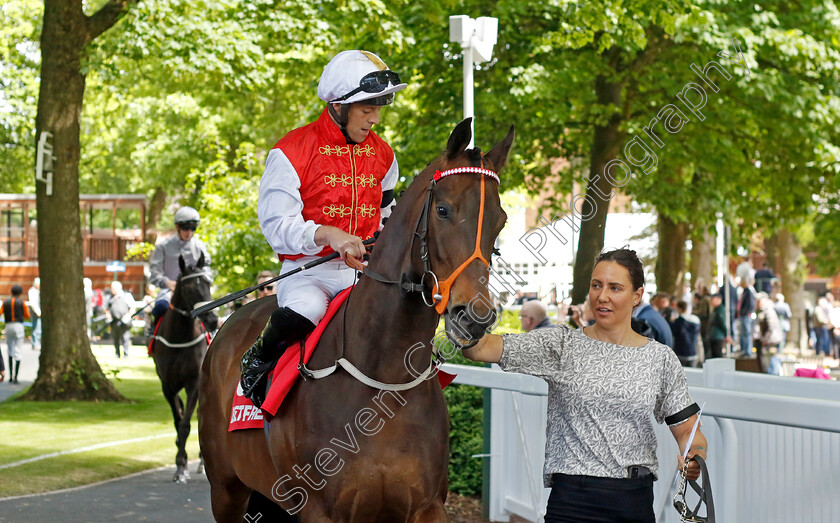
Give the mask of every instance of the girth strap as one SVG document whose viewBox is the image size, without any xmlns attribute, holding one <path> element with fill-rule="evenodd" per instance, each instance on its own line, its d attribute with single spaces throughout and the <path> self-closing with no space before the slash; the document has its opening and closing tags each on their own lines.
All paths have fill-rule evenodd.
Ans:
<svg viewBox="0 0 840 523">
<path fill-rule="evenodd" d="M 391 384 L 378 381 L 367 376 L 346 359 L 342 357 L 336 360 L 335 364 L 330 367 L 317 370 L 309 370 L 303 364 L 299 365 L 299 370 L 307 377 L 314 379 L 320 379 L 328 376 L 334 373 L 340 366 L 346 370 L 349 374 L 362 383 L 376 389 L 388 391 L 404 391 L 415 387 L 428 378 L 435 366 L 431 360 L 428 368 L 416 378 L 410 382 L 398 384 Z"/>
<path fill-rule="evenodd" d="M 164 345 L 171 348 L 184 348 L 193 346 L 203 340 L 206 340 L 207 334 L 202 332 L 198 337 L 191 341 L 182 343 L 172 343 L 165 339 L 164 337 L 155 335 L 149 337 L 152 339 L 160 342 Z"/>
</svg>

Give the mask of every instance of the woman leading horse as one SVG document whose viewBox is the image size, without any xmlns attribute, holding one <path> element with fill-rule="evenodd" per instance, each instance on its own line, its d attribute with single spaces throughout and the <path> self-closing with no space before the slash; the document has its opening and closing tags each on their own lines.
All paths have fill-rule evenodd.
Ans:
<svg viewBox="0 0 840 523">
<path fill-rule="evenodd" d="M 407 368 L 426 369 L 432 358 L 431 342 L 441 315 L 445 316 L 448 334 L 464 347 L 478 340 L 495 319 L 487 287 L 492 246 L 507 218 L 499 202 L 497 174 L 506 162 L 513 139 L 513 130 L 484 157 L 477 149 L 465 150 L 471 138 L 470 121 L 466 119 L 453 130 L 444 153 L 415 178 L 384 227 L 365 273 L 325 331 L 307 367 L 314 369 L 329 367 L 342 357 L 364 376 L 380 384 L 367 385 L 342 369 L 323 379 L 301 381 L 293 387 L 275 415 L 267 424 L 267 430 L 227 431 L 239 376 L 239 358 L 257 337 L 276 304 L 264 299 L 243 307 L 223 325 L 203 363 L 200 393 L 199 434 L 211 487 L 213 513 L 217 521 L 242 521 L 252 492 L 258 492 L 306 521 L 445 521 L 448 461 L 448 418 L 438 380 L 423 380 L 404 391 L 383 390 L 383 384 L 404 384 L 416 381 L 417 373 Z"/>
</svg>

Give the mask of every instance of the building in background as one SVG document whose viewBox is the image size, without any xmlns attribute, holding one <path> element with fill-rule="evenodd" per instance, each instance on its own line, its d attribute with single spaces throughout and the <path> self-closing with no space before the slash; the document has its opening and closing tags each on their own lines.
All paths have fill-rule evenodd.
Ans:
<svg viewBox="0 0 840 523">
<path fill-rule="evenodd" d="M 94 289 L 107 288 L 115 275 L 105 270 L 110 262 L 120 261 L 126 270 L 117 274 L 125 289 L 137 296 L 143 296 L 145 262 L 125 262 L 127 251 L 143 240 L 146 234 L 145 225 L 148 201 L 144 195 L 122 194 L 101 194 L 97 195 L 80 195 L 80 209 L 84 262 L 84 275 L 92 280 Z M 8 295 L 13 284 L 29 284 L 39 275 L 36 200 L 35 194 L 0 194 L 0 296 Z"/>
</svg>

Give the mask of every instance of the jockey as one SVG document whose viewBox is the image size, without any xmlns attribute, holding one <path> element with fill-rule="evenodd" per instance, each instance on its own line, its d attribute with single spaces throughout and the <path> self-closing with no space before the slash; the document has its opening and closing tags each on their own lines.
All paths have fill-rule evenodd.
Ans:
<svg viewBox="0 0 840 523">
<path fill-rule="evenodd" d="M 152 318 L 150 329 L 154 330 L 157 322 L 169 308 L 172 292 L 175 288 L 176 281 L 180 273 L 179 256 L 183 256 L 185 264 L 190 267 L 196 265 L 203 252 L 206 265 L 202 268 L 208 279 L 212 282 L 212 273 L 209 268 L 210 258 L 205 246 L 194 234 L 200 221 L 200 216 L 197 210 L 191 207 L 183 206 L 175 214 L 174 219 L 176 230 L 176 234 L 156 244 L 155 248 L 150 258 L 150 282 L 161 289 L 157 296 L 151 312 Z"/>
<path fill-rule="evenodd" d="M 326 66 L 320 78 L 317 94 L 327 104 L 317 120 L 283 136 L 268 154 L 259 190 L 258 215 L 263 234 L 283 263 L 280 275 L 336 251 L 342 257 L 278 281 L 276 288 L 278 305 L 261 334 L 243 357 L 241 383 L 244 392 L 257 406 L 261 405 L 265 395 L 264 378 L 272 361 L 279 357 L 288 345 L 302 339 L 324 316 L 330 298 L 354 283 L 355 273 L 350 263 L 359 264 L 365 253 L 364 239 L 372 237 L 392 211 L 394 187 L 398 178 L 398 165 L 391 147 L 370 129 L 378 123 L 381 107 L 393 103 L 394 93 L 406 87 L 378 56 L 366 51 L 353 50 L 340 52 Z"/>
</svg>

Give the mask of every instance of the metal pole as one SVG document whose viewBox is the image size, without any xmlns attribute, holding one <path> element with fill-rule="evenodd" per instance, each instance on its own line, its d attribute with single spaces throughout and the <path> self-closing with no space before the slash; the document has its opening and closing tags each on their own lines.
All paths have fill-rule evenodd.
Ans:
<svg viewBox="0 0 840 523">
<path fill-rule="evenodd" d="M 475 143 L 474 116 L 474 82 L 473 49 L 470 42 L 462 43 L 464 55 L 463 74 L 464 78 L 463 93 L 463 101 L 464 118 L 472 118 L 471 125 L 471 139 L 468 148 L 473 148 Z"/>
<path fill-rule="evenodd" d="M 733 339 L 733 343 L 726 343 L 726 357 L 731 355 L 734 343 L 733 333 L 733 327 L 731 321 L 731 296 L 730 292 L 731 280 L 729 265 L 730 233 L 730 227 L 726 225 L 723 227 L 724 235 L 724 260 L 725 276 L 724 280 L 725 290 L 725 309 L 726 313 L 725 318 L 728 337 Z"/>
</svg>

